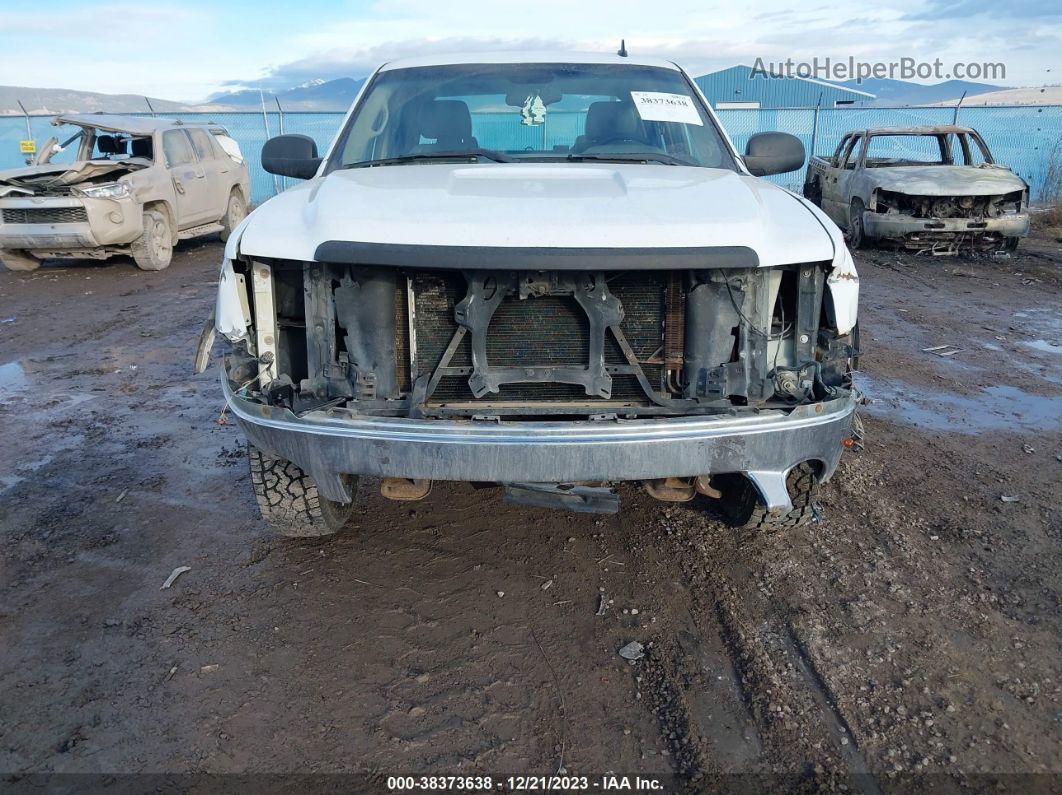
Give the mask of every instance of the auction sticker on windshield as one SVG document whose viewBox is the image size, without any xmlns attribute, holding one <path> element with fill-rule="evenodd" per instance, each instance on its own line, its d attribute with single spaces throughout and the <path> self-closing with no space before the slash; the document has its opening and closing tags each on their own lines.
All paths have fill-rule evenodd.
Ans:
<svg viewBox="0 0 1062 795">
<path fill-rule="evenodd" d="M 703 124 L 691 97 L 684 95 L 671 93 L 630 91 L 631 96 L 640 117 L 646 121 L 675 122 L 702 126 Z"/>
</svg>

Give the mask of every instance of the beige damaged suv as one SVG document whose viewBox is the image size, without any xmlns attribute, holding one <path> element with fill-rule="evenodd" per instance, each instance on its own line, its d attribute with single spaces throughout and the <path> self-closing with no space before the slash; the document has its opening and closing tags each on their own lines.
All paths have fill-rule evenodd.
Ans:
<svg viewBox="0 0 1062 795">
<path fill-rule="evenodd" d="M 78 132 L 60 144 L 55 137 L 45 143 L 34 165 L 0 172 L 0 259 L 9 269 L 23 271 L 36 270 L 43 258 L 83 258 L 104 259 L 117 254 L 130 255 L 142 270 L 160 270 L 169 266 L 176 241 L 219 231 L 223 240 L 246 215 L 250 192 L 248 168 L 235 141 L 220 124 L 101 114 L 59 115 L 52 124 L 78 126 Z M 72 147 L 78 148 L 71 163 L 52 163 L 52 157 Z"/>
</svg>

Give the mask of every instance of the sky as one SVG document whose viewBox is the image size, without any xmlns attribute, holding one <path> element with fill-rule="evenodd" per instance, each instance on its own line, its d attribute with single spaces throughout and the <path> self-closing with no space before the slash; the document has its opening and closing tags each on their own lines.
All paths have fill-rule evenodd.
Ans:
<svg viewBox="0 0 1062 795">
<path fill-rule="evenodd" d="M 246 0 L 157 0 L 136 3 L 78 0 L 20 3 L 0 3 L 0 84 L 139 94 L 184 101 L 201 101 L 218 92 L 242 86 L 281 90 L 311 79 L 365 76 L 382 61 L 413 54 L 521 49 L 614 51 L 623 37 L 630 52 L 670 58 L 696 74 L 740 63 L 827 58 L 886 62 L 905 57 L 946 62 L 1003 62 L 1007 69 L 1006 80 L 984 80 L 1013 87 L 1062 83 L 1062 4 L 1051 0 L 939 0 L 872 3 L 765 0 L 755 3 L 713 3 L 706 0 L 673 0 L 660 4 L 622 0 L 493 0 L 432 0 L 253 2 Z"/>
</svg>

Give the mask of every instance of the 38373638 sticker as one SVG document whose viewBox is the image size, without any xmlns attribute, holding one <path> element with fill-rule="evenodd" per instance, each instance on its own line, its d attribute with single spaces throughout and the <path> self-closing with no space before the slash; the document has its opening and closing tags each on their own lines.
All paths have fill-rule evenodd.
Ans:
<svg viewBox="0 0 1062 795">
<path fill-rule="evenodd" d="M 631 91 L 631 96 L 639 116 L 646 121 L 674 122 L 704 126 L 694 102 L 693 98 L 687 95 L 661 92 L 653 92 Z"/>
</svg>

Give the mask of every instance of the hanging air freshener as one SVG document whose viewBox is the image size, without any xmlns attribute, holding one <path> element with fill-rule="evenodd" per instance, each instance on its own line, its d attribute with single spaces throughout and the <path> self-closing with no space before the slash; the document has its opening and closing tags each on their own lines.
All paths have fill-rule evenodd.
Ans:
<svg viewBox="0 0 1062 795">
<path fill-rule="evenodd" d="M 522 124 L 529 126 L 537 126 L 545 123 L 546 107 L 539 94 L 535 93 L 527 97 L 524 104 L 521 109 Z"/>
</svg>

